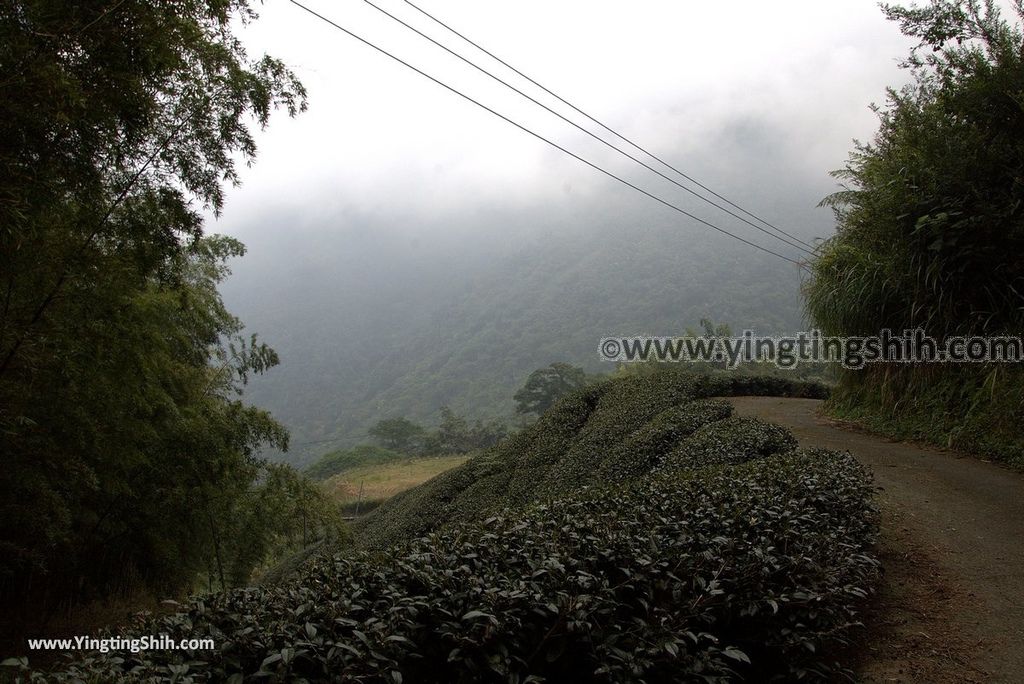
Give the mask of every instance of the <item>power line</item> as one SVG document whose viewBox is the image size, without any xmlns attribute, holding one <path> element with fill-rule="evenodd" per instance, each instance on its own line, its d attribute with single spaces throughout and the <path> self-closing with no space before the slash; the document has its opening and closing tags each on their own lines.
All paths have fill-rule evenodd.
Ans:
<svg viewBox="0 0 1024 684">
<path fill-rule="evenodd" d="M 420 69 L 306 6 L 296 0 L 288 0 L 294 5 L 362 43 L 410 69 L 437 84 L 542 141 L 605 175 L 621 183 L 701 224 L 759 250 L 777 257 L 804 269 L 808 268 L 800 262 L 744 238 L 692 214 L 674 204 L 651 193 L 586 159 L 515 121 Z"/>
<path fill-rule="evenodd" d="M 520 76 L 612 134 L 697 186 L 741 212 L 781 234 L 813 250 L 814 246 L 797 237 L 738 205 L 662 159 L 637 143 L 616 131 L 551 90 L 477 43 L 409 0 L 402 0 L 408 5 L 452 33 Z"/>
<path fill-rule="evenodd" d="M 362 0 L 368 5 L 482 73 L 558 117 L 594 139 L 694 196 L 770 237 L 809 254 L 814 253 L 811 249 L 773 233 L 695 191 L 644 162 L 626 151 L 602 138 L 586 128 L 580 125 L 511 84 L 406 22 L 370 0 Z"/>
<path fill-rule="evenodd" d="M 337 437 L 335 438 L 331 438 L 298 442 L 290 444 L 291 447 L 299 447 L 306 446 L 329 443 L 333 443 L 347 439 L 347 437 Z"/>
</svg>

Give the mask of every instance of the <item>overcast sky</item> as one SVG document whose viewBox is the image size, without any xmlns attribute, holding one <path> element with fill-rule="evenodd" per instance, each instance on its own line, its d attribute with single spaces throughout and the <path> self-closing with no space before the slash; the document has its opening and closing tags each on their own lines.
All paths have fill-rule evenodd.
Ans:
<svg viewBox="0 0 1024 684">
<path fill-rule="evenodd" d="M 535 0 L 422 0 L 418 4 L 593 115 L 755 212 L 772 213 L 764 198 L 783 194 L 810 210 L 835 183 L 825 174 L 843 163 L 853 138 L 868 139 L 877 125 L 868 103 L 883 100 L 885 87 L 907 79 L 896 65 L 911 45 L 869 0 L 750 2 Z M 626 210 L 649 201 L 557 151 L 319 21 L 285 0 L 266 0 L 259 20 L 239 32 L 254 57 L 266 51 L 290 64 L 308 87 L 310 110 L 291 121 L 280 115 L 260 137 L 257 164 L 243 171 L 243 186 L 230 192 L 223 217 L 210 230 L 245 236 L 265 216 L 329 217 L 345 210 L 376 216 L 415 231 L 420 216 L 436 229 L 437 217 L 464 215 L 484 205 L 510 210 L 614 201 Z M 714 217 L 690 198 L 408 31 L 360 0 L 307 0 L 307 5 L 548 137 L 700 214 Z M 508 79 L 517 78 L 398 0 L 374 1 Z M 780 225 L 802 222 L 796 216 L 767 216 Z"/>
</svg>

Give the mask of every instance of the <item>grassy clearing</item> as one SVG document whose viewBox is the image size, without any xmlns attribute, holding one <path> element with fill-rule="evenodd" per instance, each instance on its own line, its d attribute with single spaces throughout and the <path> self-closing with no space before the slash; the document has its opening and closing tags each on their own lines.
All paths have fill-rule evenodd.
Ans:
<svg viewBox="0 0 1024 684">
<path fill-rule="evenodd" d="M 377 503 L 421 484 L 441 473 L 463 464 L 470 455 L 454 455 L 431 457 L 409 458 L 401 461 L 359 466 L 329 478 L 322 485 L 330 498 L 339 503 L 347 509 L 353 507 L 360 499 L 360 488 L 362 488 L 362 502 L 370 507 Z"/>
</svg>

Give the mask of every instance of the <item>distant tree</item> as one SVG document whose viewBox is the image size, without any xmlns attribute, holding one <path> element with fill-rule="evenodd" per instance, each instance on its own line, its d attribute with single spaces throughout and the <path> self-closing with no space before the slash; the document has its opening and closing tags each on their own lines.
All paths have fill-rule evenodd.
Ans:
<svg viewBox="0 0 1024 684">
<path fill-rule="evenodd" d="M 422 453 L 425 455 L 439 455 L 445 453 L 437 430 L 428 432 L 424 440 Z"/>
<path fill-rule="evenodd" d="M 450 407 L 444 405 L 441 409 L 441 421 L 437 433 L 437 446 L 439 453 L 465 453 L 473 449 L 470 426 L 465 418 L 456 414 Z"/>
<path fill-rule="evenodd" d="M 727 338 L 732 336 L 731 327 L 727 324 L 721 324 L 715 325 L 711 318 L 701 318 L 699 322 L 705 337 L 712 338 Z"/>
<path fill-rule="evenodd" d="M 567 363 L 557 362 L 545 368 L 536 370 L 531 374 L 524 385 L 514 396 L 516 403 L 516 411 L 521 414 L 532 414 L 540 415 L 547 411 L 556 400 L 574 390 L 587 384 L 587 378 L 583 369 Z"/>
<path fill-rule="evenodd" d="M 403 417 L 382 420 L 369 430 L 369 434 L 378 440 L 386 448 L 407 453 L 415 453 L 422 447 L 425 434 L 425 428 Z"/>
<path fill-rule="evenodd" d="M 485 449 L 496 445 L 508 435 L 508 428 L 505 424 L 497 421 L 484 422 L 478 419 L 470 431 L 471 442 L 474 449 Z"/>
<path fill-rule="evenodd" d="M 706 317 L 699 319 L 700 333 L 695 332 L 690 328 L 686 329 L 685 336 L 693 338 L 698 337 L 703 337 L 707 339 L 719 339 L 730 338 L 732 335 L 731 327 L 727 324 L 720 324 L 716 325 L 712 319 Z M 726 361 L 693 361 L 688 364 L 689 370 L 721 369 L 725 369 L 728 365 Z"/>
<path fill-rule="evenodd" d="M 508 433 L 508 427 L 499 421 L 485 422 L 479 419 L 471 425 L 466 418 L 455 413 L 450 407 L 444 406 L 441 410 L 441 421 L 437 431 L 426 437 L 424 450 L 428 453 L 440 454 L 449 453 L 465 453 L 479 449 L 485 449 L 498 444 Z"/>
</svg>

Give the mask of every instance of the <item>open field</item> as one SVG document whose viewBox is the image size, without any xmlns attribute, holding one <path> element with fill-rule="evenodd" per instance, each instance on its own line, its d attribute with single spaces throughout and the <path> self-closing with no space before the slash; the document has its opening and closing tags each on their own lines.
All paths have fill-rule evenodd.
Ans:
<svg viewBox="0 0 1024 684">
<path fill-rule="evenodd" d="M 462 464 L 468 459 L 469 455 L 450 455 L 446 456 L 412 458 L 398 462 L 361 466 L 346 471 L 330 478 L 323 483 L 323 487 L 330 497 L 348 508 L 353 507 L 360 498 L 360 488 L 362 488 L 362 502 L 370 507 L 401 492 L 423 483 L 438 474 Z"/>
</svg>

